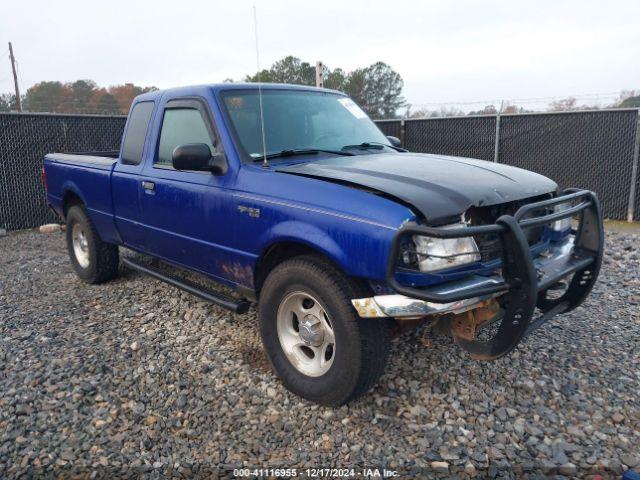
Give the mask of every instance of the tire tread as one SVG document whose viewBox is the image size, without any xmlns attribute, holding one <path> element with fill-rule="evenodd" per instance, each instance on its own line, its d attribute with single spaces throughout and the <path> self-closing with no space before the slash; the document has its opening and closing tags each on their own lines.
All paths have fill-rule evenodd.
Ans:
<svg viewBox="0 0 640 480">
<path fill-rule="evenodd" d="M 95 266 L 89 265 L 92 267 L 90 275 L 86 278 L 80 277 L 90 284 L 97 284 L 104 283 L 114 278 L 118 275 L 119 261 L 119 253 L 118 246 L 103 241 L 100 237 L 84 206 L 82 205 L 74 205 L 69 210 L 67 214 L 67 219 L 76 215 L 79 217 L 80 221 L 84 223 L 88 230 L 87 235 L 91 237 L 91 243 L 95 248 Z M 71 232 L 68 227 L 68 235 L 70 238 Z M 73 256 L 71 248 L 69 254 Z"/>
</svg>

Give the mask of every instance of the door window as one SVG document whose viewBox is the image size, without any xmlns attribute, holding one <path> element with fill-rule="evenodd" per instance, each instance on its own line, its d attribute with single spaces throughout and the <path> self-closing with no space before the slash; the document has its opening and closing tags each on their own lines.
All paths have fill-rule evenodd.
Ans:
<svg viewBox="0 0 640 480">
<path fill-rule="evenodd" d="M 193 143 L 202 143 L 207 144 L 213 153 L 214 148 L 208 128 L 202 115 L 198 109 L 192 108 L 170 108 L 165 110 L 161 130 L 156 164 L 172 166 L 172 154 L 174 149 L 179 145 Z"/>
</svg>

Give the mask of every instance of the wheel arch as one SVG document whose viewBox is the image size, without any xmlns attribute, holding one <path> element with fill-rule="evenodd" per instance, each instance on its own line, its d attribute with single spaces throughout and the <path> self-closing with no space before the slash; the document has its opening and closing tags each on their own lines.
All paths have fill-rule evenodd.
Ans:
<svg viewBox="0 0 640 480">
<path fill-rule="evenodd" d="M 266 247 L 258 258 L 254 271 L 254 291 L 257 299 L 266 279 L 270 272 L 280 264 L 290 259 L 301 256 L 314 256 L 320 258 L 338 269 L 356 285 L 358 286 L 358 290 L 369 291 L 370 289 L 368 282 L 364 279 L 351 275 L 334 255 L 330 252 L 318 246 L 299 239 L 281 239 L 272 243 Z"/>
<path fill-rule="evenodd" d="M 65 219 L 70 208 L 75 205 L 86 205 L 86 202 L 84 198 L 77 188 L 73 185 L 65 185 L 63 188 L 62 203 L 62 207 L 63 215 Z"/>
<path fill-rule="evenodd" d="M 298 256 L 309 255 L 315 255 L 320 257 L 340 268 L 342 268 L 335 258 L 330 253 L 316 245 L 311 244 L 302 240 L 293 238 L 283 238 L 274 241 L 265 247 L 258 258 L 254 271 L 254 288 L 257 296 L 258 296 L 266 278 L 275 267 L 285 261 Z"/>
</svg>

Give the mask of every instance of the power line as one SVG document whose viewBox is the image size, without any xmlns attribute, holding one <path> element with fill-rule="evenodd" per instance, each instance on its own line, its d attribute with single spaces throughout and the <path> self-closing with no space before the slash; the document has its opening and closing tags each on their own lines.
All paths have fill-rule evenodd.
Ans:
<svg viewBox="0 0 640 480">
<path fill-rule="evenodd" d="M 571 95 L 559 96 L 507 99 L 495 99 L 487 100 L 465 101 L 432 102 L 424 103 L 411 103 L 411 107 L 443 106 L 454 105 L 466 105 L 487 104 L 491 104 L 504 102 L 509 103 L 536 103 L 549 102 L 571 98 L 578 100 L 605 98 L 610 98 L 619 96 L 621 92 L 609 92 L 607 93 L 600 93 Z"/>
</svg>

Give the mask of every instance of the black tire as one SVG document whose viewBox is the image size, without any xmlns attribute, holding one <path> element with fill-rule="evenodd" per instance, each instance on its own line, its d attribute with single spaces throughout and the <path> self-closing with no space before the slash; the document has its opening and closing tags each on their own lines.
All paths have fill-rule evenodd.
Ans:
<svg viewBox="0 0 640 480">
<path fill-rule="evenodd" d="M 363 296 L 363 291 L 355 282 L 350 280 L 337 268 L 321 257 L 310 255 L 296 257 L 279 265 L 269 274 L 260 293 L 258 312 L 262 340 L 270 361 L 275 371 L 288 389 L 299 396 L 320 404 L 330 406 L 340 406 L 362 395 L 372 388 L 383 373 L 387 363 L 390 347 L 390 327 L 387 319 L 361 319 L 349 300 Z M 320 376 L 308 376 L 297 369 L 287 357 L 280 342 L 277 325 L 278 310 L 281 302 L 295 292 L 304 292 L 319 300 L 329 317 L 335 336 L 335 357 L 328 370 Z"/>
<path fill-rule="evenodd" d="M 100 238 L 94 226 L 82 205 L 74 205 L 69 210 L 66 217 L 66 235 L 67 247 L 71 262 L 78 276 L 88 284 L 99 284 L 115 278 L 118 274 L 119 254 L 117 245 L 106 243 Z M 74 249 L 74 228 L 80 229 L 84 235 L 88 257 L 88 265 L 82 265 L 79 258 Z"/>
</svg>

